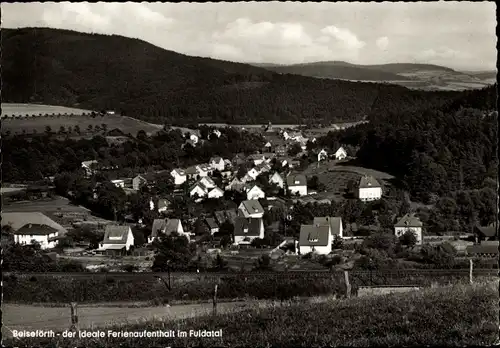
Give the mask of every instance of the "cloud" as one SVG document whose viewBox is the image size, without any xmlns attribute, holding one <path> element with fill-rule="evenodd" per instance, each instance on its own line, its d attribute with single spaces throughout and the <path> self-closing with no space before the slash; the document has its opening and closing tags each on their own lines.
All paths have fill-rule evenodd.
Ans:
<svg viewBox="0 0 500 348">
<path fill-rule="evenodd" d="M 429 61 L 437 59 L 452 59 L 458 56 L 462 56 L 464 54 L 460 52 L 455 50 L 448 47 L 441 47 L 437 49 L 428 49 L 421 52 L 417 55 L 417 58 L 423 60 L 429 60 Z"/>
<path fill-rule="evenodd" d="M 320 32 L 326 35 L 329 35 L 344 43 L 349 49 L 353 49 L 355 50 L 363 48 L 366 43 L 358 39 L 358 37 L 349 30 L 344 28 L 339 28 L 333 25 L 325 27 Z"/>
<path fill-rule="evenodd" d="M 385 36 L 377 39 L 376 42 L 377 47 L 381 50 L 386 50 L 389 44 L 389 40 L 387 36 Z"/>
<path fill-rule="evenodd" d="M 110 26 L 110 19 L 107 17 L 94 12 L 92 10 L 88 3 L 66 3 L 61 3 L 61 6 L 55 10 L 51 9 L 44 10 L 42 16 L 44 22 L 50 26 L 57 27 L 65 26 L 65 24 L 70 23 L 77 26 L 87 28 L 95 28 L 100 30 L 104 30 Z"/>
</svg>

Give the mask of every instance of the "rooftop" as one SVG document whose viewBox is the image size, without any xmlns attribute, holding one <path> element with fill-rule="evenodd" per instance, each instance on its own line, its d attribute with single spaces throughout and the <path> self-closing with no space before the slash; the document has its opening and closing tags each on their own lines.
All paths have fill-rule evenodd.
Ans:
<svg viewBox="0 0 500 348">
<path fill-rule="evenodd" d="M 363 176 L 360 180 L 359 188 L 366 188 L 377 187 L 381 187 L 380 183 L 373 177 L 371 176 Z"/>
<path fill-rule="evenodd" d="M 129 226 L 119 225 L 107 225 L 105 228 L 105 232 L 104 239 L 102 243 L 105 244 L 125 244 L 127 241 L 128 231 L 129 233 L 130 228 Z"/>
<path fill-rule="evenodd" d="M 290 174 L 287 178 L 287 184 L 289 187 L 292 186 L 303 186 L 307 185 L 307 180 L 305 175 L 301 174 Z"/>
<path fill-rule="evenodd" d="M 395 225 L 395 227 L 422 227 L 423 225 L 419 218 L 414 214 L 405 214 Z"/>
<path fill-rule="evenodd" d="M 299 243 L 300 246 L 328 246 L 329 240 L 330 242 L 329 235 L 330 231 L 329 226 L 309 225 L 301 225 Z"/>
</svg>

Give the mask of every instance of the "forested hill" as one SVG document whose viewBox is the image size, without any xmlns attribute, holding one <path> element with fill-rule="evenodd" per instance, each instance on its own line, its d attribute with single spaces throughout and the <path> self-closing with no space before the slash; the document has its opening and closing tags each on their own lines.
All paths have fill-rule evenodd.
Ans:
<svg viewBox="0 0 500 348">
<path fill-rule="evenodd" d="M 457 92 L 433 92 L 411 91 L 403 87 L 388 85 L 331 80 L 292 75 L 282 75 L 254 66 L 205 58 L 192 57 L 165 50 L 140 40 L 116 36 L 88 34 L 56 29 L 25 28 L 21 29 L 2 29 L 2 98 L 4 102 L 28 103 L 32 102 L 99 110 L 115 110 L 125 115 L 156 123 L 181 123 L 185 124 L 202 122 L 251 123 L 299 123 L 310 122 L 325 123 L 360 120 L 365 116 L 382 115 L 389 112 L 400 113 L 440 107 L 460 96 Z"/>
<path fill-rule="evenodd" d="M 388 114 L 381 118 L 373 118 L 372 122 L 337 133 L 332 132 L 317 141 L 317 147 L 325 146 L 336 149 L 339 144 L 352 144 L 360 147 L 357 156 L 361 165 L 388 172 L 401 179 L 415 199 L 434 204 L 432 197 L 446 196 L 461 197 L 467 200 L 474 193 L 483 204 L 495 204 L 498 175 L 498 115 L 496 111 L 496 85 L 482 90 L 464 92 L 461 97 L 439 109 L 431 108 L 423 112 Z"/>
</svg>

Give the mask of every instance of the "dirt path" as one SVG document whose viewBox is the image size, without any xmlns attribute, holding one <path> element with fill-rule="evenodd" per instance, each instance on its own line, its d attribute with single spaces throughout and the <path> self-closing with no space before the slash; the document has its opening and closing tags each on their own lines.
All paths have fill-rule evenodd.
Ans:
<svg viewBox="0 0 500 348">
<path fill-rule="evenodd" d="M 111 325 L 140 322 L 144 320 L 150 320 L 158 318 L 167 319 L 180 319 L 209 314 L 212 310 L 212 304 L 208 303 L 201 304 L 177 305 L 169 307 L 118 308 L 114 307 L 78 307 L 78 317 L 80 328 L 88 328 L 103 327 Z M 2 335 L 12 337 L 12 330 L 42 329 L 40 330 L 64 330 L 69 328 L 70 324 L 70 307 L 61 308 L 39 307 L 27 305 L 7 304 L 2 304 Z M 218 313 L 224 313 L 243 310 L 253 304 L 251 302 L 218 303 Z"/>
</svg>

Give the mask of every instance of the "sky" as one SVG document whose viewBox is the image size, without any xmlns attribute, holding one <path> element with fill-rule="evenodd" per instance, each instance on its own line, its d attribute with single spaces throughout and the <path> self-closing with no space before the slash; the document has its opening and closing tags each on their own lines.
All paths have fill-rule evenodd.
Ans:
<svg viewBox="0 0 500 348">
<path fill-rule="evenodd" d="M 336 60 L 359 64 L 408 63 L 425 63 L 441 65 L 460 70 L 496 70 L 496 4 L 492 2 L 440 2 L 392 2 L 374 3 L 322 2 L 318 3 L 286 2 L 180 3 L 80 3 L 60 2 L 6 3 L 2 4 L 2 28 L 45 27 L 68 29 L 84 32 L 114 34 L 141 39 L 163 48 L 185 54 L 242 62 L 288 64 Z"/>
</svg>

